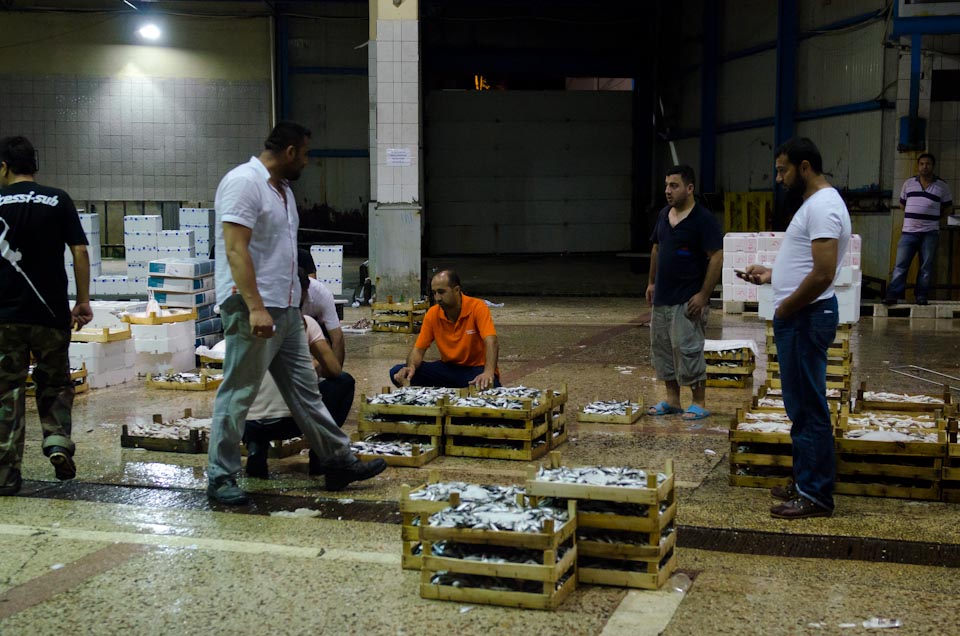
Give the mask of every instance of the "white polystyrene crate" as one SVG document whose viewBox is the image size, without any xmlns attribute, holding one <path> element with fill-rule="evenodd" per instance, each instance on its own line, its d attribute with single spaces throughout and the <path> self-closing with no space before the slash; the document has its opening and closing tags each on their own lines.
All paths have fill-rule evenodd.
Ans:
<svg viewBox="0 0 960 636">
<path fill-rule="evenodd" d="M 89 235 L 93 231 L 99 232 L 100 226 L 98 213 L 81 213 L 79 215 L 81 226 L 85 233 Z"/>
<path fill-rule="evenodd" d="M 172 323 L 164 323 L 156 325 L 141 325 L 135 324 L 131 325 L 132 336 L 135 341 L 140 340 L 148 340 L 171 339 L 187 337 L 193 337 L 195 333 L 195 321 L 190 320 Z"/>
<path fill-rule="evenodd" d="M 162 354 L 146 353 L 136 353 L 134 367 L 137 373 L 145 375 L 151 373 L 155 374 L 166 372 L 172 369 L 175 372 L 186 372 L 195 368 L 195 351 L 193 347 L 188 351 Z"/>
<path fill-rule="evenodd" d="M 757 237 L 758 243 L 757 251 L 767 251 L 778 252 L 782 244 L 785 234 L 784 232 L 759 232 Z"/>
<path fill-rule="evenodd" d="M 332 279 L 321 279 L 318 275 L 318 280 L 327 287 L 329 291 L 335 295 L 338 295 L 342 293 L 342 279 L 338 278 Z"/>
<path fill-rule="evenodd" d="M 158 260 L 169 259 L 178 259 L 195 258 L 197 255 L 195 245 L 192 245 L 188 247 L 158 247 Z"/>
<path fill-rule="evenodd" d="M 724 252 L 757 252 L 757 234 L 752 232 L 728 232 L 723 239 L 723 248 Z"/>
<path fill-rule="evenodd" d="M 757 285 L 747 284 L 745 285 L 723 285 L 723 301 L 756 302 L 757 298 Z"/>
<path fill-rule="evenodd" d="M 848 286 L 861 284 L 862 280 L 862 271 L 859 267 L 849 266 L 841 267 L 834 282 L 834 286 Z"/>
<path fill-rule="evenodd" d="M 757 253 L 741 252 L 729 252 L 723 251 L 723 267 L 742 270 L 749 265 L 757 263 Z"/>
<path fill-rule="evenodd" d="M 191 226 L 197 225 L 204 226 L 208 226 L 215 222 L 215 217 L 212 208 L 180 208 L 178 214 L 178 221 L 181 228 L 186 225 Z"/>
<path fill-rule="evenodd" d="M 849 245 L 849 249 L 851 253 L 860 254 L 862 253 L 862 240 L 861 236 L 857 234 L 852 234 Z"/>
<path fill-rule="evenodd" d="M 730 267 L 725 267 L 722 269 L 721 282 L 724 285 L 732 285 L 739 284 L 743 281 L 736 274 L 734 268 Z"/>
<path fill-rule="evenodd" d="M 862 287 L 859 283 L 851 286 L 835 288 L 838 303 L 839 315 L 839 322 L 844 324 L 858 322 L 860 318 L 861 292 Z"/>
<path fill-rule="evenodd" d="M 756 256 L 758 263 L 767 267 L 772 267 L 775 263 L 777 255 L 777 252 L 771 251 L 759 251 Z"/>
<path fill-rule="evenodd" d="M 772 285 L 767 284 L 758 286 L 757 291 L 758 315 L 761 319 L 768 320 L 773 320 L 775 311 L 773 289 Z"/>
<path fill-rule="evenodd" d="M 123 217 L 124 219 L 124 232 L 152 232 L 154 233 L 162 231 L 162 218 L 158 215 L 127 215 Z"/>
<path fill-rule="evenodd" d="M 157 242 L 158 248 L 193 248 L 195 245 L 195 236 L 193 230 L 166 230 L 160 232 L 157 237 Z"/>
<path fill-rule="evenodd" d="M 327 264 L 342 265 L 343 259 L 343 245 L 313 245 L 310 249 L 311 256 L 315 265 Z"/>
<path fill-rule="evenodd" d="M 146 339 L 135 339 L 135 349 L 136 353 L 168 354 L 173 354 L 185 351 L 193 352 L 195 348 L 194 344 L 195 334 L 180 335 L 172 338 Z"/>
</svg>

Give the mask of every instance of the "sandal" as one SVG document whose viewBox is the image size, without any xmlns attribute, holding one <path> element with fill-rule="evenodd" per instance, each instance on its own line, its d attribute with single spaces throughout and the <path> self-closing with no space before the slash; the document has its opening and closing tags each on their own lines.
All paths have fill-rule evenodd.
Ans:
<svg viewBox="0 0 960 636">
<path fill-rule="evenodd" d="M 708 417 L 712 414 L 710 412 L 694 404 L 691 404 L 684 413 L 682 417 L 685 420 L 689 421 L 700 420 Z"/>
<path fill-rule="evenodd" d="M 664 400 L 655 405 L 648 408 L 647 414 L 653 416 L 659 416 L 682 413 L 682 411 L 679 407 L 675 407 L 670 405 Z"/>
</svg>

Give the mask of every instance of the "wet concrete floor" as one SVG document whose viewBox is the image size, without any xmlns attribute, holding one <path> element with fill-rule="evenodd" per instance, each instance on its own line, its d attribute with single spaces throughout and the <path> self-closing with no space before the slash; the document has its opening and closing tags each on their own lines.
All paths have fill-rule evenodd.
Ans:
<svg viewBox="0 0 960 636">
<path fill-rule="evenodd" d="M 120 449 L 120 427 L 159 412 L 170 419 L 190 407 L 198 417 L 210 414 L 213 393 L 154 391 L 132 384 L 79 394 L 74 411 L 78 480 L 60 485 L 40 452 L 35 407 L 29 406 L 24 492 L 0 503 L 0 634 L 87 633 L 200 634 L 219 624 L 223 630 L 280 634 L 538 633 L 605 634 L 771 634 L 861 632 L 864 627 L 840 628 L 875 616 L 901 618 L 899 633 L 960 633 L 956 625 L 960 505 L 838 495 L 835 517 L 790 523 L 769 518 L 770 499 L 764 490 L 729 487 L 726 430 L 737 408 L 749 399 L 752 389 L 709 389 L 707 401 L 713 417 L 692 424 L 677 417 L 645 418 L 630 426 L 577 424 L 574 413 L 593 399 L 642 398 L 648 405 L 664 397 L 650 365 L 648 310 L 638 298 L 490 298 L 507 303 L 493 312 L 501 342 L 501 370 L 505 383 L 551 388 L 567 383 L 570 438 L 562 450 L 565 463 L 662 467 L 669 458 L 675 461 L 679 487 L 679 563 L 695 580 L 686 595 L 668 589 L 657 593 L 583 586 L 555 613 L 469 606 L 419 599 L 417 573 L 401 570 L 396 508 L 401 484 L 423 483 L 432 468 L 444 479 L 506 484 L 523 483 L 528 463 L 442 456 L 422 469 L 391 468 L 371 481 L 341 493 L 328 493 L 307 472 L 305 455 L 271 461 L 271 480 L 241 480 L 255 496 L 252 506 L 229 511 L 207 504 L 203 456 Z M 865 318 L 853 331 L 854 382 L 867 381 L 869 388 L 905 392 L 936 392 L 933 387 L 889 370 L 909 363 L 960 377 L 960 323 L 952 321 Z M 358 393 L 374 393 L 388 383 L 387 370 L 407 354 L 414 336 L 372 334 L 347 338 L 347 370 L 357 378 Z M 755 317 L 712 313 L 708 338 L 750 338 L 763 347 L 765 325 Z M 280 518 L 266 513 L 307 507 L 320 511 L 319 518 Z M 767 370 L 761 355 L 753 384 L 761 384 Z M 364 309 L 347 309 L 347 321 L 362 317 Z M 345 429 L 356 429 L 355 411 Z"/>
</svg>

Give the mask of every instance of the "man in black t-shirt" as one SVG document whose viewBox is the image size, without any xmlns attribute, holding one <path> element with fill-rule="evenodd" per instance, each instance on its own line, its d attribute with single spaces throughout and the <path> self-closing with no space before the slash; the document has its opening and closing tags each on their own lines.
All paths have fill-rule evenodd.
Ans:
<svg viewBox="0 0 960 636">
<path fill-rule="evenodd" d="M 57 479 L 64 480 L 75 478 L 76 468 L 72 458 L 75 447 L 70 437 L 74 387 L 70 376 L 68 351 L 71 327 L 82 327 L 94 317 L 89 302 L 89 261 L 86 238 L 73 202 L 65 191 L 36 184 L 37 161 L 35 149 L 25 137 L 0 138 L 0 495 L 14 495 L 22 485 L 21 468 L 25 434 L 25 393 L 31 353 L 36 360 L 32 376 L 43 434 L 43 451 L 53 465 Z M 77 296 L 73 311 L 69 308 L 63 256 L 65 245 L 73 254 Z"/>
<path fill-rule="evenodd" d="M 649 409 L 648 414 L 656 416 L 679 413 L 687 420 L 703 419 L 711 414 L 704 408 L 705 398 L 706 366 L 703 353 L 704 329 L 708 315 L 710 295 L 720 278 L 723 258 L 721 228 L 710 211 L 696 203 L 694 196 L 695 178 L 692 168 L 681 164 L 668 170 L 665 180 L 665 192 L 668 205 L 661 211 L 651 237 L 652 247 L 650 276 L 646 293 L 647 301 L 653 305 L 651 325 L 651 355 L 658 378 L 665 383 L 667 398 Z M 680 386 L 691 386 L 692 402 L 686 410 L 681 409 Z"/>
</svg>

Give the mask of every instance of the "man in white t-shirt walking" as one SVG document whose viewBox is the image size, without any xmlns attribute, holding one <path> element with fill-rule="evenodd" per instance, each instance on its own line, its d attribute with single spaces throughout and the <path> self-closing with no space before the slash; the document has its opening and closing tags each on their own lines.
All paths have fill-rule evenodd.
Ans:
<svg viewBox="0 0 960 636">
<path fill-rule="evenodd" d="M 833 284 L 852 235 L 850 217 L 844 201 L 822 174 L 822 158 L 814 143 L 807 138 L 795 137 L 776 150 L 776 181 L 789 191 L 802 195 L 804 202 L 792 219 L 772 270 L 757 264 L 747 267 L 742 277 L 755 284 L 773 283 L 775 311 L 773 323 L 785 407 L 792 424 L 791 430 L 794 483 L 790 486 L 772 488 L 771 495 L 784 502 L 771 507 L 771 516 L 787 519 L 831 516 L 834 506 L 835 458 L 833 432 L 826 395 L 827 349 L 835 339 L 838 322 L 838 307 Z"/>
</svg>

